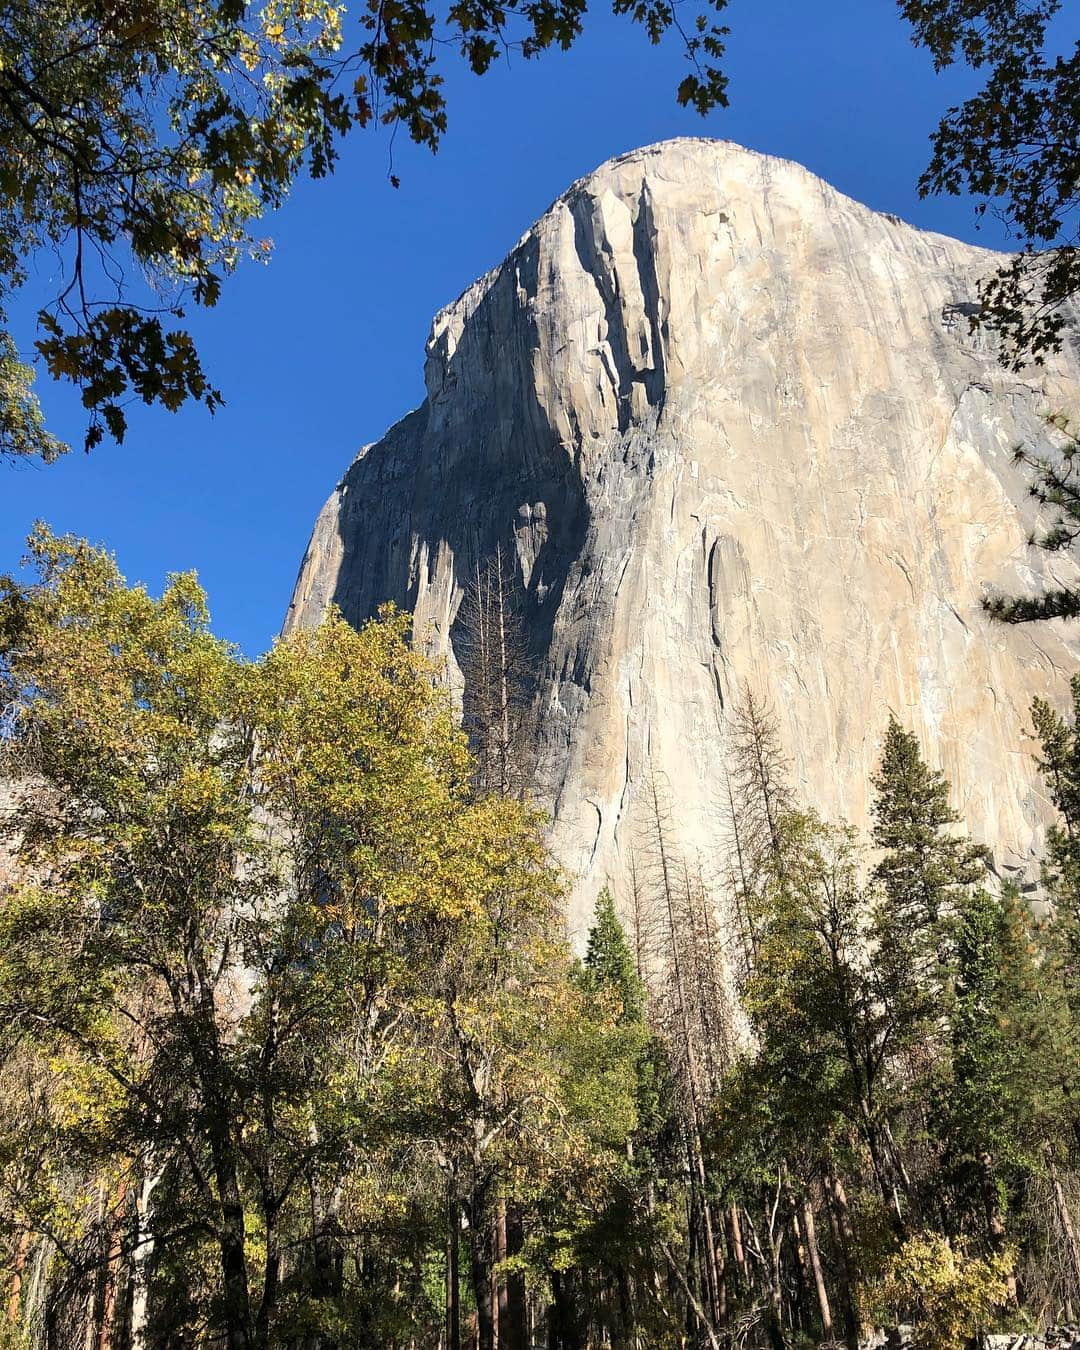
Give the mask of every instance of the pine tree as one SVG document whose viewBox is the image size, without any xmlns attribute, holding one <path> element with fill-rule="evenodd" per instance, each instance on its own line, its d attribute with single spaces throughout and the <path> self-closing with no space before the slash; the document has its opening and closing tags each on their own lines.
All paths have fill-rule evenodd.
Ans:
<svg viewBox="0 0 1080 1350">
<path fill-rule="evenodd" d="M 1034 451 L 1023 445 L 1016 447 L 1013 457 L 1015 463 L 1027 469 L 1031 475 L 1030 494 L 1043 508 L 1053 508 L 1056 514 L 1049 527 L 1032 534 L 1029 545 L 1051 554 L 1073 550 L 1080 536 L 1080 441 L 1073 426 L 1064 417 L 1054 416 L 1046 419 L 1049 431 L 1058 435 L 1062 443 L 1047 452 Z M 994 594 L 983 600 L 984 609 L 999 621 L 1014 624 L 1058 618 L 1073 619 L 1080 616 L 1080 588 L 1057 585 L 1036 596 Z"/>
<path fill-rule="evenodd" d="M 943 1189 L 948 1198 L 946 1218 L 952 1231 L 974 1234 L 994 1256 L 1006 1256 L 1010 1213 L 1020 1209 L 1030 1178 L 1043 1171 L 1057 1149 L 1068 1146 L 1071 1097 L 1077 1089 L 1076 1050 L 1059 971 L 1042 950 L 1030 912 L 1012 887 L 998 898 L 977 887 L 963 901 L 957 931 L 954 1005 L 950 1017 L 951 1070 L 935 1103 L 934 1124 L 944 1149 Z M 1016 1302 L 1016 1281 L 1008 1276 L 1010 1301 Z"/>
<path fill-rule="evenodd" d="M 949 1026 L 959 915 L 968 890 L 986 873 L 985 852 L 954 831 L 959 819 L 949 803 L 949 786 L 943 774 L 926 765 L 915 737 L 890 716 L 880 767 L 872 781 L 874 789 L 872 841 L 882 853 L 873 874 L 879 891 L 868 928 L 879 1001 L 887 1028 L 896 1113 L 882 1122 L 882 1161 L 894 1190 L 897 1226 L 925 1218 L 935 1202 L 931 1187 L 916 1187 L 907 1161 L 911 1153 L 905 1139 L 919 1140 L 926 1134 L 928 1101 L 948 1074 Z M 909 1213 L 901 1218 L 900 1195 L 906 1199 Z"/>
<path fill-rule="evenodd" d="M 872 842 L 884 852 L 873 873 L 883 892 L 876 918 L 874 935 L 885 993 L 895 1001 L 898 1027 L 912 1045 L 927 1037 L 934 1020 L 945 1012 L 949 996 L 949 967 L 962 895 L 986 873 L 986 851 L 951 830 L 960 821 L 949 801 L 949 786 L 942 772 L 930 768 L 923 759 L 917 739 L 890 714 L 880 767 L 872 780 L 874 791 Z"/>
<path fill-rule="evenodd" d="M 1042 877 L 1048 895 L 1054 906 L 1054 920 L 1047 934 L 1059 957 L 1076 1019 L 1080 1024 L 1080 677 L 1078 673 L 1071 681 L 1072 720 L 1067 721 L 1042 699 L 1035 699 L 1032 706 L 1034 728 L 1041 747 L 1040 769 L 1049 788 L 1051 798 L 1060 818 L 1047 831 L 1047 848 Z"/>
<path fill-rule="evenodd" d="M 619 1004 L 619 1021 L 626 1023 L 639 1023 L 643 1017 L 645 993 L 643 984 L 637 973 L 635 960 L 622 925 L 616 913 L 614 899 L 606 886 L 598 896 L 584 960 L 587 987 L 594 991 L 605 991 L 615 996 Z"/>
<path fill-rule="evenodd" d="M 985 872 L 986 851 L 947 830 L 961 820 L 949 804 L 949 786 L 942 772 L 933 770 L 923 760 L 917 739 L 891 715 L 879 770 L 872 780 L 876 795 L 873 808 L 873 843 L 886 852 L 875 872 L 885 888 L 893 911 L 913 924 L 920 923 L 932 928 L 955 911 L 959 890 L 977 882 Z"/>
<path fill-rule="evenodd" d="M 570 1119 L 580 1123 L 588 1141 L 565 1191 L 550 1196 L 543 1210 L 544 1247 L 552 1299 L 548 1312 L 548 1345 L 555 1350 L 578 1350 L 582 1346 L 652 1344 L 678 1317 L 663 1296 L 659 1268 L 658 1231 L 672 1218 L 660 1201 L 671 1170 L 662 1144 L 670 1095 L 669 1073 L 663 1047 L 646 1022 L 645 990 L 636 973 L 632 952 L 607 887 L 598 897 L 585 958 L 573 979 L 581 998 L 578 1018 L 566 1039 L 564 1084 Z"/>
</svg>

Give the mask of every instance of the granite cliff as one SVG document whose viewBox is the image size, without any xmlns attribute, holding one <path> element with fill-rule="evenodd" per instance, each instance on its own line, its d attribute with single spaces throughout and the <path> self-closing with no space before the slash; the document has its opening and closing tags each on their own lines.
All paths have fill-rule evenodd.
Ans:
<svg viewBox="0 0 1080 1350">
<path fill-rule="evenodd" d="M 955 784 L 956 802 L 976 836 L 992 845 L 997 868 L 1031 878 L 1047 810 L 1033 763 L 1027 709 L 1035 692 L 1061 701 L 1080 635 L 1058 625 L 996 627 L 979 607 L 987 588 L 1037 589 L 1048 560 L 1025 547 L 1035 518 L 1011 449 L 1047 444 L 1046 414 L 1080 410 L 1080 351 L 1075 343 L 1043 368 L 1012 374 L 999 365 L 990 340 L 968 328 L 978 282 L 996 255 L 909 226 L 848 199 L 803 168 L 719 141 L 668 141 L 612 160 L 569 189 L 496 267 L 435 318 L 427 349 L 425 402 L 358 455 L 317 520 L 285 623 L 313 624 L 332 601 L 358 623 L 390 597 L 414 612 L 417 640 L 446 659 L 456 683 L 455 620 L 470 570 L 503 543 L 517 560 L 539 679 L 539 750 L 555 850 L 575 878 L 570 920 L 580 933 L 597 887 L 622 880 L 643 821 L 649 776 L 665 781 L 681 846 L 707 870 L 714 864 L 727 720 L 744 683 L 771 699 L 805 801 L 861 825 L 889 708 L 916 731 Z"/>
</svg>

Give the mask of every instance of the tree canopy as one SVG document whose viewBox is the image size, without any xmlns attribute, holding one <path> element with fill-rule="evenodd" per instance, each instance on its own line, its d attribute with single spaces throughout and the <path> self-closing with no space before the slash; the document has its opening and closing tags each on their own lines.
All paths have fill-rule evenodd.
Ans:
<svg viewBox="0 0 1080 1350">
<path fill-rule="evenodd" d="M 339 140 L 350 128 L 400 124 L 416 142 L 436 148 L 448 124 L 442 70 L 449 45 L 480 75 L 511 45 L 526 56 L 574 43 L 586 10 L 580 0 L 520 0 L 439 7 L 417 0 L 365 6 L 346 28 L 344 7 L 333 0 L 273 0 L 261 8 L 230 0 L 10 0 L 0 13 L 0 304 L 25 280 L 27 260 L 43 247 L 60 250 L 65 277 L 54 303 L 40 313 L 38 349 L 52 376 L 75 382 L 90 416 L 86 447 L 125 432 L 125 402 L 132 397 L 173 409 L 192 399 L 212 410 L 221 402 L 182 323 L 185 305 L 214 306 L 224 279 L 244 257 L 264 258 L 271 247 L 255 233 L 260 214 L 280 204 L 300 172 L 322 177 L 332 169 Z M 692 64 L 677 97 L 703 111 L 724 101 L 725 80 L 718 64 L 724 31 L 715 19 L 726 0 L 707 0 L 684 40 Z M 26 409 L 27 394 L 2 382 L 3 452 L 53 457 L 57 448 Z M 673 9 L 662 0 L 614 0 L 614 10 L 645 26 L 653 42 L 677 25 Z"/>
<path fill-rule="evenodd" d="M 125 581 L 109 553 L 39 526 L 30 541 L 29 575 L 0 579 L 0 1247 L 5 1273 L 0 1344 L 26 1350 L 75 1345 L 104 1349 L 457 1350 L 583 1350 L 864 1343 L 871 1326 L 912 1322 L 917 1344 L 959 1347 L 978 1332 L 1071 1320 L 1080 1302 L 1077 945 L 1078 679 L 1068 719 L 1038 701 L 1032 710 L 1055 827 L 1050 831 L 1044 920 L 991 878 L 951 805 L 952 788 L 909 729 L 889 718 L 876 774 L 869 839 L 801 804 L 767 700 L 747 693 L 732 723 L 728 836 L 714 860 L 685 856 L 661 780 L 649 784 L 647 827 L 626 838 L 632 894 L 602 890 L 580 961 L 566 941 L 563 880 L 546 854 L 538 813 L 478 772 L 432 665 L 408 646 L 406 618 L 389 609 L 357 631 L 335 614 L 250 662 L 212 632 L 198 580 L 176 574 L 158 597 Z"/>
<path fill-rule="evenodd" d="M 1053 50 L 1051 25 L 1063 7 L 1060 0 L 899 0 L 899 9 L 912 26 L 915 42 L 929 51 L 938 70 L 961 60 L 985 78 L 980 90 L 945 113 L 933 137 L 933 156 L 919 184 L 921 194 L 969 192 L 977 201 L 977 212 L 1000 214 L 1022 251 L 1011 261 L 982 281 L 983 322 L 1003 336 L 1005 359 L 1015 367 L 1060 346 L 1070 301 L 1080 286 L 1080 40 L 1059 54 Z"/>
</svg>

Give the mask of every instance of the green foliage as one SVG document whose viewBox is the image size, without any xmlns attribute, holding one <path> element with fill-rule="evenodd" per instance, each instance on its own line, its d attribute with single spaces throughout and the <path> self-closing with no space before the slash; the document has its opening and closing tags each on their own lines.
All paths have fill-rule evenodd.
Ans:
<svg viewBox="0 0 1080 1350">
<path fill-rule="evenodd" d="M 857 964 L 865 916 L 865 897 L 857 882 L 851 840 L 841 832 L 833 832 L 812 814 L 785 813 L 778 829 L 781 867 L 755 899 L 753 918 L 759 936 L 754 968 L 744 993 L 744 1006 L 758 1041 L 753 1071 L 740 1092 L 744 1102 L 731 1124 L 735 1127 L 755 1095 L 767 1114 L 772 1156 L 765 1169 L 775 1173 L 776 1161 L 795 1153 L 815 1162 L 829 1150 L 844 1119 L 857 1120 L 862 1086 L 850 1081 L 841 1028 L 858 1015 L 850 1002 L 859 998 Z"/>
<path fill-rule="evenodd" d="M 614 900 L 609 889 L 605 887 L 598 896 L 584 960 L 586 988 L 593 994 L 609 994 L 617 1000 L 617 1016 L 619 1021 L 629 1024 L 640 1023 L 643 1015 L 645 991 L 635 966 L 634 958 L 615 910 Z"/>
<path fill-rule="evenodd" d="M 948 1009 L 957 917 L 966 890 L 985 876 L 986 852 L 952 831 L 959 819 L 949 804 L 949 786 L 942 774 L 925 764 L 916 738 L 890 716 L 879 769 L 873 780 L 874 793 L 872 841 L 883 852 L 873 874 L 884 892 L 875 920 L 876 961 L 887 997 L 895 1009 L 898 1032 L 911 1047 L 934 1035 L 935 1024 Z"/>
<path fill-rule="evenodd" d="M 104 1174 L 106 1191 L 154 1183 L 159 1250 L 152 1278 L 180 1289 L 170 1334 L 196 1321 L 220 1326 L 233 1345 L 262 1346 L 280 1321 L 374 1316 L 370 1302 L 335 1276 L 342 1228 L 368 1238 L 410 1224 L 416 1180 L 394 1157 L 403 1140 L 463 1102 L 475 1124 L 476 1066 L 489 1073 L 480 1102 L 503 1113 L 483 1126 L 494 1157 L 539 1138 L 558 1085 L 540 1028 L 565 980 L 566 958 L 550 933 L 560 889 L 544 858 L 534 819 L 513 803 L 471 799 L 469 755 L 428 666 L 407 647 L 405 618 L 390 611 L 358 633 L 333 614 L 320 628 L 284 639 L 262 662 L 247 663 L 209 631 L 205 600 L 193 576 L 173 576 L 160 600 L 125 584 L 108 554 L 38 528 L 30 543 L 37 580 L 5 583 L 0 602 L 9 766 L 21 775 L 16 813 L 6 819 L 25 877 L 48 875 L 47 887 L 26 881 L 10 890 L 0 911 L 0 996 L 7 1061 L 32 1063 L 40 1089 L 13 1118 L 4 1145 L 4 1214 L 27 1231 L 52 1234 L 65 1250 L 81 1239 L 87 1217 L 64 1206 L 65 1173 Z M 312 1254 L 281 1277 L 285 1254 L 298 1244 Z M 40 1157 L 39 1136 L 52 1143 L 43 1168 L 30 1175 L 24 1159 Z"/>
<path fill-rule="evenodd" d="M 0 333 L 0 439 L 0 459 L 37 457 L 48 463 L 56 459 L 66 448 L 46 431 L 40 405 L 32 389 L 34 372 L 19 360 L 14 342 L 8 334 Z"/>
<path fill-rule="evenodd" d="M 997 899 L 977 889 L 964 904 L 957 953 L 956 1005 L 952 1018 L 954 1088 L 951 1095 L 951 1114 L 967 1138 L 969 1151 L 988 1150 L 1020 1162 L 1037 1160 L 1047 1142 L 1067 1128 L 1070 1078 L 1075 1078 L 1075 1047 L 1070 1044 L 1069 1020 L 1059 971 L 1043 949 L 1029 910 L 1012 890 Z"/>
<path fill-rule="evenodd" d="M 941 772 L 930 769 L 922 758 L 917 739 L 890 714 L 880 767 L 874 778 L 873 843 L 885 853 L 875 870 L 893 908 L 932 929 L 954 910 L 960 890 L 976 882 L 985 872 L 986 852 L 946 830 L 960 820 L 949 804 L 949 786 Z"/>
<path fill-rule="evenodd" d="M 1049 944 L 1059 965 L 1075 1018 L 1080 1019 L 1080 675 L 1074 675 L 1071 682 L 1071 721 L 1064 720 L 1045 700 L 1035 699 L 1032 706 L 1034 730 L 1041 747 L 1040 768 L 1060 819 L 1048 830 L 1043 879 L 1055 909 L 1055 920 L 1047 934 Z"/>
<path fill-rule="evenodd" d="M 912 26 L 916 43 L 927 48 L 939 70 L 960 60 L 986 77 L 983 87 L 944 116 L 933 138 L 934 154 L 920 182 L 921 194 L 966 193 L 977 199 L 980 215 L 990 209 L 1003 216 L 1024 250 L 982 284 L 983 314 L 975 317 L 1004 336 L 1006 354 L 1015 369 L 1060 347 L 1065 324 L 1064 303 L 1080 289 L 1076 184 L 1080 165 L 1080 110 L 1074 93 L 1080 73 L 1080 42 L 1057 56 L 1048 27 L 1062 8 L 1061 0 L 1018 3 L 1013 0 L 900 0 L 899 10 Z"/>
<path fill-rule="evenodd" d="M 243 258 L 266 259 L 273 245 L 253 232 L 261 214 L 280 205 L 300 173 L 320 178 L 333 169 L 342 135 L 373 123 L 403 126 L 414 141 L 436 149 L 447 124 L 443 51 L 451 47 L 477 75 L 512 48 L 529 58 L 552 47 L 569 48 L 580 34 L 586 6 L 578 0 L 438 7 L 416 0 L 364 10 L 345 27 L 345 7 L 334 0 L 272 0 L 257 10 L 236 0 L 12 0 L 0 19 L 0 304 L 25 281 L 28 259 L 41 249 L 56 248 L 64 260 L 64 287 L 40 317 L 38 349 L 53 376 L 76 383 L 90 418 L 85 447 L 126 433 L 126 403 L 135 398 L 173 410 L 191 399 L 213 411 L 221 402 L 182 323 L 187 305 L 214 306 L 224 281 Z M 613 10 L 644 26 L 654 44 L 674 28 L 684 45 L 692 70 L 678 86 L 678 100 L 703 112 L 726 101 L 726 80 L 719 66 L 725 31 L 717 19 L 727 0 L 707 0 L 696 20 L 684 26 L 666 4 L 614 0 Z M 52 458 L 58 445 L 34 429 L 29 375 L 7 338 L 6 378 L 0 379 L 0 446 Z"/>
<path fill-rule="evenodd" d="M 119 1345 L 140 1308 L 138 1345 L 225 1344 L 231 1349 L 437 1344 L 448 1316 L 445 1285 L 457 1260 L 457 1327 L 492 1350 L 497 1290 L 558 1347 L 795 1344 L 842 1334 L 855 1347 L 866 1318 L 914 1319 L 921 1345 L 957 1346 L 998 1318 L 1036 1317 L 1080 1284 L 1073 1219 L 1078 1098 L 1073 823 L 1080 798 L 1076 727 L 1042 703 L 1034 708 L 1046 777 L 1063 822 L 1050 836 L 1052 917 L 1038 923 L 1013 891 L 990 892 L 982 854 L 959 835 L 945 778 L 928 767 L 914 738 L 891 719 L 875 784 L 873 857 L 868 861 L 854 833 L 796 808 L 762 707 L 744 743 L 762 772 L 744 778 L 732 825 L 748 837 L 733 924 L 669 849 L 653 877 L 638 873 L 633 950 L 610 892 L 600 894 L 583 961 L 574 961 L 562 935 L 563 883 L 545 855 L 540 818 L 517 802 L 477 788 L 476 770 L 434 671 L 408 644 L 408 620 L 391 608 L 356 632 L 335 613 L 251 663 L 211 633 L 205 598 L 192 575 L 171 576 L 160 598 L 126 584 L 108 553 L 38 526 L 30 542 L 31 577 L 0 582 L 0 693 L 5 804 L 1 839 L 15 854 L 0 891 L 0 1250 L 24 1282 L 9 1289 L 23 1323 L 49 1322 L 61 1342 Z M 739 1005 L 723 963 L 734 953 Z"/>
<path fill-rule="evenodd" d="M 1048 528 L 1034 534 L 1029 541 L 1031 546 L 1052 553 L 1072 549 L 1080 532 L 1080 487 L 1077 480 L 1077 456 L 1080 444 L 1067 419 L 1054 416 L 1048 419 L 1048 426 L 1058 442 L 1048 453 L 1034 452 L 1022 444 L 1014 451 L 1014 462 L 1026 468 L 1031 477 L 1030 494 L 1043 507 L 1053 509 L 1054 519 Z M 1071 619 L 1080 615 L 1080 594 L 1072 586 L 1055 586 L 1036 596 L 990 595 L 983 600 L 983 608 L 996 619 L 1008 623 L 1021 623 L 1057 618 Z"/>
<path fill-rule="evenodd" d="M 63 287 L 40 315 L 37 349 L 52 376 L 77 384 L 89 416 L 85 447 L 126 434 L 128 404 L 135 399 L 172 410 L 192 400 L 214 411 L 222 402 L 183 323 L 189 305 L 215 306 L 227 278 L 244 258 L 267 259 L 273 244 L 256 233 L 259 217 L 280 205 L 300 174 L 321 178 L 333 170 L 342 136 L 373 124 L 404 127 L 413 141 L 436 150 L 448 125 L 446 53 L 453 52 L 478 76 L 511 51 L 529 57 L 575 44 L 586 22 L 586 0 L 515 0 L 497 5 L 400 0 L 347 15 L 337 0 L 271 0 L 259 10 L 233 0 L 10 0 L 0 21 L 0 309 L 25 280 L 30 258 L 47 248 L 63 258 Z M 960 59 L 988 74 L 984 88 L 943 118 L 920 189 L 925 193 L 966 191 L 1002 209 L 1026 251 L 983 286 L 984 320 L 1005 335 L 1015 363 L 1061 344 L 1062 302 L 1077 290 L 1079 268 L 1075 232 L 1077 54 L 1053 58 L 1046 51 L 1046 25 L 1060 4 L 964 3 L 959 0 L 902 0 L 900 10 L 939 68 Z M 691 17 L 661 0 L 612 0 L 613 12 L 641 25 L 653 44 L 675 32 L 690 64 L 676 91 L 678 102 L 703 114 L 727 104 L 725 0 L 704 0 Z M 32 376 L 5 333 L 0 374 L 0 452 L 53 458 L 62 447 L 42 429 L 29 387 Z"/>
<path fill-rule="evenodd" d="M 633 1344 L 636 1337 L 656 1347 L 670 1345 L 671 1309 L 656 1297 L 657 1244 L 671 1216 L 657 1201 L 664 1169 L 665 1133 L 671 1108 L 670 1075 L 664 1046 L 645 1023 L 645 994 L 608 889 L 598 897 L 584 963 L 573 980 L 583 997 L 564 1032 L 564 1096 L 571 1115 L 582 1131 L 574 1165 L 560 1186 L 541 1200 L 531 1258 L 546 1281 L 559 1287 L 559 1334 L 572 1343 L 590 1327 L 593 1335 L 611 1337 L 615 1344 Z"/>
<path fill-rule="evenodd" d="M 996 898 L 977 888 L 964 901 L 958 927 L 954 1005 L 950 1020 L 950 1068 L 932 1104 L 933 1129 L 942 1146 L 941 1189 L 948 1198 L 945 1222 L 951 1231 L 977 1234 L 1000 1256 L 1010 1209 L 1022 1209 L 1026 1187 L 1045 1167 L 1047 1149 L 1067 1148 L 1072 1128 L 1072 1100 L 1076 1091 L 1076 1043 L 1059 970 L 1041 943 L 1029 911 L 1011 890 Z M 990 1215 L 989 1233 L 983 1228 Z"/>
</svg>

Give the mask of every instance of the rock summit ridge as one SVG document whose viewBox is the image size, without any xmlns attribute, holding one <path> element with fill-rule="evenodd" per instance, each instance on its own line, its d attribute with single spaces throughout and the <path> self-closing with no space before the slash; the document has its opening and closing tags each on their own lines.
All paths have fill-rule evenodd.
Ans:
<svg viewBox="0 0 1080 1350">
<path fill-rule="evenodd" d="M 1075 341 L 1044 367 L 1013 374 L 999 365 L 991 339 L 968 329 L 979 281 L 998 255 L 911 226 L 852 201 L 800 166 L 717 141 L 687 137 L 619 155 L 568 188 L 495 268 L 435 316 L 425 356 L 426 400 L 358 455 L 316 522 L 285 625 L 314 623 L 332 601 L 358 624 L 388 598 L 413 611 L 417 641 L 447 661 L 448 678 L 459 689 L 457 614 L 472 568 L 502 545 L 515 561 L 537 677 L 538 749 L 554 848 L 574 879 L 570 920 L 580 932 L 600 884 L 622 882 L 645 829 L 649 781 L 663 780 L 683 853 L 707 873 L 722 865 L 717 816 L 732 707 L 747 684 L 773 704 L 802 798 L 825 815 L 865 823 L 871 774 L 890 709 L 915 731 L 955 785 L 957 807 L 1003 869 L 1030 878 L 1048 811 L 1030 751 L 1028 704 L 1036 692 L 1061 702 L 1078 653 L 1077 636 L 1059 624 L 1003 629 L 981 612 L 987 588 L 1037 588 L 1049 567 L 1072 576 L 1070 561 L 1034 556 L 1025 544 L 1036 521 L 1026 482 L 1010 460 L 1014 445 L 1048 446 L 1047 413 L 1080 411 L 1080 359 Z"/>
</svg>

